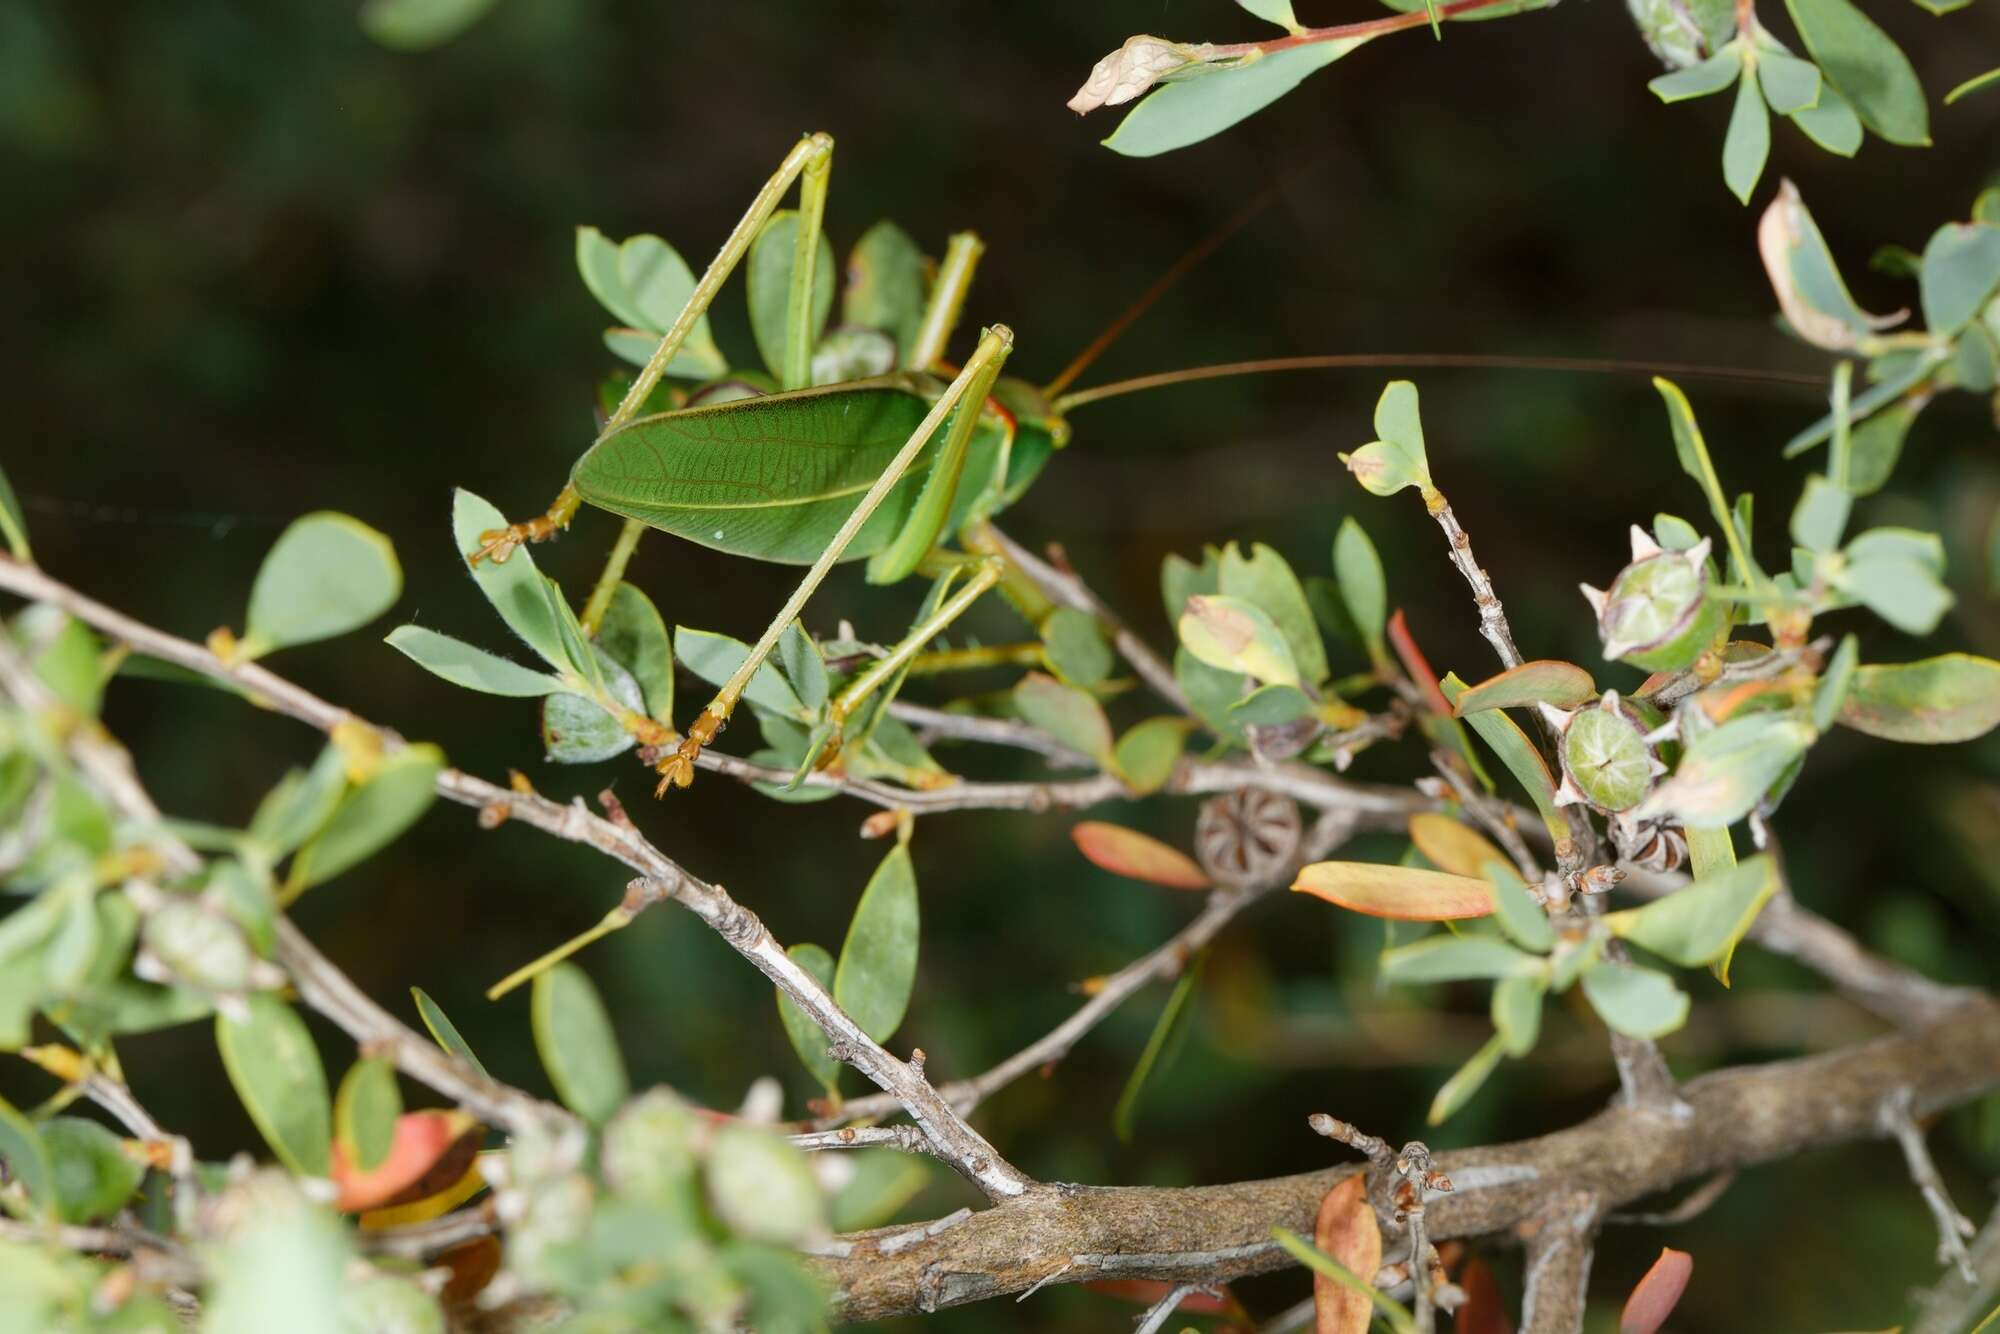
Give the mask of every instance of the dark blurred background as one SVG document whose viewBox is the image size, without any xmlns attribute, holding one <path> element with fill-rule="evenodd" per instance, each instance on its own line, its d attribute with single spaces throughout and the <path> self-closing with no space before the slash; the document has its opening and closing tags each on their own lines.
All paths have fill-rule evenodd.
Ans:
<svg viewBox="0 0 2000 1334">
<path fill-rule="evenodd" d="M 517 765 L 554 795 L 615 788 L 662 847 L 752 904 L 783 940 L 837 944 L 880 845 L 857 842 L 858 805 L 778 806 L 712 775 L 660 806 L 630 762 L 569 771 L 541 764 L 531 705 L 457 692 L 376 642 L 409 618 L 500 648 L 505 634 L 456 567 L 446 521 L 454 484 L 522 516 L 544 505 L 589 437 L 603 316 L 573 273 L 572 227 L 665 234 L 699 267 L 797 134 L 823 128 L 838 138 L 828 227 L 838 248 L 889 215 L 936 253 L 950 229 L 976 228 L 990 247 L 965 319 L 1012 324 L 1020 372 L 1045 379 L 1182 253 L 1275 183 L 1280 198 L 1146 317 L 1084 382 L 1207 362 L 1314 352 L 1471 352 L 1601 356 L 1824 372 L 1825 359 L 1777 333 L 1746 210 L 1719 179 L 1725 98 L 1664 108 L 1643 87 L 1658 69 L 1610 0 L 1367 47 L 1218 141 L 1145 162 L 1099 148 L 1119 112 L 1079 121 L 1062 105 L 1096 58 L 1134 32 L 1239 41 L 1261 25 L 1227 3 L 660 4 L 510 0 L 441 50 L 399 54 L 364 37 L 350 3 L 0 3 L 0 353 L 8 421 L 0 447 L 48 568 L 117 606 L 193 638 L 241 617 L 252 573 L 282 524 L 314 507 L 346 510 L 392 534 L 408 573 L 405 602 L 371 632 L 276 657 L 278 670 L 495 778 Z M 1166 993 L 1139 996 L 1054 1072 L 992 1099 L 979 1124 L 1034 1175 L 1101 1183 L 1202 1183 L 1307 1169 L 1334 1160 L 1303 1118 L 1324 1109 L 1395 1140 L 1419 1135 L 1432 1091 L 1484 1036 L 1484 993 L 1382 994 L 1371 981 L 1378 927 L 1282 896 L 1233 927 L 1210 961 L 1190 1041 L 1142 1104 L 1134 1144 L 1114 1139 L 1110 1112 Z M 1473 678 L 1492 669 L 1461 587 L 1416 504 L 1366 498 L 1333 457 L 1363 441 L 1384 371 L 1209 382 L 1078 410 L 1074 443 L 1005 525 L 1031 546 L 1059 538 L 1096 587 L 1160 644 L 1159 559 L 1231 537 L 1271 542 L 1304 574 L 1324 573 L 1339 519 L 1359 514 L 1432 661 Z M 1532 655 L 1597 660 L 1576 586 L 1623 563 L 1626 524 L 1663 508 L 1699 516 L 1646 378 L 1427 370 L 1420 380 L 1433 462 Z M 969 813 L 923 821 L 915 846 L 925 917 L 920 991 L 896 1046 L 923 1045 L 942 1079 L 981 1070 L 1068 1013 L 1075 983 L 1152 948 L 1193 912 L 1192 899 L 1098 874 L 1073 852 L 1064 818 Z M 373 994 L 409 1018 L 408 986 L 431 990 L 498 1075 L 542 1090 L 523 993 L 489 1006 L 486 985 L 601 916 L 624 885 L 606 862 L 518 829 L 478 834 L 467 811 L 440 807 L 394 849 L 307 896 L 297 916 Z M 1938 976 L 1991 982 L 2000 924 L 2000 750 L 1993 741 L 1933 753 L 1841 734 L 1827 741 L 1779 820 L 1802 899 Z M 1931 1225 L 1892 1145 L 1873 1142 L 1750 1173 L 1692 1225 L 1608 1230 L 1592 1278 L 1607 1318 L 1664 1241 L 1697 1257 L 1679 1328 L 1821 1330 L 1894 1324 L 1907 1290 L 1936 1276 Z M 1864 261 L 1963 215 L 2000 160 L 2000 93 L 1938 108 L 1940 93 L 1996 61 L 2000 20 L 1987 4 L 1942 19 L 1888 0 L 1868 6 L 1907 48 L 1934 99 L 1934 147 L 1830 159 L 1782 123 L 1757 208 L 1783 173 L 1798 181 L 1865 306 L 1889 310 L 1915 297 Z M 761 980 L 700 926 L 665 908 L 581 957 L 616 1013 L 635 1077 L 731 1107 L 758 1074 L 782 1073 L 795 1111 L 807 1093 Z M 1895 481 L 1859 518 L 1944 529 L 1960 606 L 1928 646 L 1853 614 L 1869 660 L 2000 645 L 1984 542 L 2000 483 L 1988 408 L 1962 395 L 1926 412 Z M 140 680 L 114 693 L 109 717 L 175 814 L 236 822 L 316 738 L 213 693 Z M 1681 1072 L 1829 1048 L 1876 1031 L 1868 1019 L 1783 964 L 1746 947 L 1730 993 L 1695 975 L 1696 1022 L 1664 1045 Z M 1552 1130 L 1594 1112 L 1614 1087 L 1600 1032 L 1554 1005 L 1543 1044 L 1428 1140 L 1443 1147 Z M 1774 557 L 1801 473 L 1777 447 L 1822 408 L 1813 390 L 1686 380 L 1729 486 L 1757 490 L 1759 538 Z M 122 1047 L 139 1093 L 210 1158 L 256 1144 L 201 1024 Z M 632 567 L 670 621 L 753 635 L 794 577 L 654 536 Z M 1121 1328 L 1132 1308 L 1065 1288 L 936 1318 L 950 1330 Z M 1949 1114 L 1933 1141 L 1961 1204 L 1983 1217 L 2000 1157 L 2000 1101 Z M 807 615 L 820 634 L 841 614 L 878 639 L 906 625 L 915 590 L 867 591 L 848 569 Z M 616 528 L 590 512 L 539 560 L 581 594 Z M 1099 811 L 1186 843 L 1192 802 Z M 1241 1287 L 1260 1314 L 1305 1292 L 1296 1272 Z M 1364 756 L 1356 772 L 1386 781 L 1418 772 L 1412 749 Z M 739 286 L 718 303 L 718 336 L 749 357 Z M 971 1201 L 947 1175 L 906 1211 L 925 1217 Z M 1309 23 L 1367 17 L 1358 1 L 1300 6 Z M 1020 634 L 997 609 L 975 627 L 992 639 Z M 1499 1250 L 1503 1287 L 1518 1292 L 1516 1255 Z M 352 1053 L 326 1033 L 335 1076 Z"/>
</svg>

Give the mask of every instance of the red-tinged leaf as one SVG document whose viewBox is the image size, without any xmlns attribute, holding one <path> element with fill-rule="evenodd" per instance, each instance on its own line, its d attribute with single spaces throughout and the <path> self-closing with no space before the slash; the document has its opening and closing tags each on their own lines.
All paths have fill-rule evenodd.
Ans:
<svg viewBox="0 0 2000 1334">
<path fill-rule="evenodd" d="M 1456 707 L 1458 714 L 1486 709 L 1520 707 L 1545 702 L 1564 709 L 1574 708 L 1597 696 L 1594 682 L 1588 671 L 1574 663 L 1558 660 L 1535 660 L 1504 671 L 1471 686 L 1457 698 Z"/>
<path fill-rule="evenodd" d="M 1082 854 L 1095 865 L 1119 875 L 1176 889 L 1203 890 L 1210 887 L 1210 880 L 1194 861 L 1174 848 L 1137 831 L 1105 822 L 1086 821 L 1073 826 L 1072 837 Z"/>
<path fill-rule="evenodd" d="M 1663 1247 L 1662 1253 L 1633 1290 L 1621 1314 L 1620 1334 L 1655 1334 L 1664 1324 L 1678 1303 L 1690 1279 L 1693 1265 L 1690 1253 Z"/>
<path fill-rule="evenodd" d="M 485 1131 L 471 1116 L 459 1111 L 432 1110 L 403 1114 L 397 1121 L 394 1139 L 384 1160 L 372 1170 L 364 1171 L 351 1167 L 344 1149 L 338 1142 L 333 1145 L 331 1175 L 338 1189 L 334 1207 L 346 1213 L 387 1208 L 437 1194 L 459 1183 L 476 1157 Z"/>
<path fill-rule="evenodd" d="M 1490 1267 L 1482 1259 L 1475 1257 L 1467 1261 L 1457 1280 L 1458 1285 L 1466 1294 L 1466 1301 L 1454 1315 L 1451 1334 L 1513 1334 L 1513 1325 L 1504 1308 L 1497 1283 Z"/>
<path fill-rule="evenodd" d="M 1381 1264 L 1382 1242 L 1376 1213 L 1367 1198 L 1365 1178 L 1358 1172 L 1343 1179 L 1323 1197 L 1316 1219 L 1314 1245 L 1365 1282 L 1372 1282 Z M 1317 1334 L 1366 1334 L 1374 1309 L 1367 1296 L 1317 1272 L 1313 1277 Z"/>
<path fill-rule="evenodd" d="M 435 1267 L 443 1267 L 450 1272 L 440 1296 L 447 1306 L 467 1304 L 484 1289 L 497 1273 L 502 1259 L 502 1246 L 497 1237 L 487 1236 L 469 1241 L 442 1253 L 429 1262 Z"/>
<path fill-rule="evenodd" d="M 1162 1280 L 1093 1280 L 1082 1285 L 1085 1289 L 1137 1305 L 1150 1307 L 1166 1297 L 1179 1284 Z M 1247 1319 L 1247 1314 L 1227 1286 L 1219 1289 L 1219 1295 L 1196 1292 L 1185 1297 L 1175 1310 L 1183 1314 L 1216 1314 Z"/>
<path fill-rule="evenodd" d="M 1328 861 L 1304 866 L 1291 889 L 1314 895 L 1342 907 L 1374 917 L 1426 921 L 1453 920 L 1489 915 L 1494 908 L 1491 889 L 1483 879 L 1376 863 Z"/>
<path fill-rule="evenodd" d="M 1388 637 L 1406 672 L 1424 696 L 1428 707 L 1441 718 L 1455 716 L 1451 705 L 1438 686 L 1438 678 L 1409 632 L 1403 610 L 1399 608 L 1391 616 L 1388 623 Z"/>
<path fill-rule="evenodd" d="M 1408 828 L 1410 836 L 1418 851 L 1439 869 L 1457 876 L 1480 878 L 1483 865 L 1490 860 L 1511 866 L 1509 859 L 1483 835 L 1451 817 L 1435 812 L 1422 812 L 1410 818 Z"/>
</svg>

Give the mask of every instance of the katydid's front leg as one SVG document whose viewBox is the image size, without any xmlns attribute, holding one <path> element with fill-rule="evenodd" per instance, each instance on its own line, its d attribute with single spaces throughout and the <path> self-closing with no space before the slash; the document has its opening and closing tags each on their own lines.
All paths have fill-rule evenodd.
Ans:
<svg viewBox="0 0 2000 1334">
<path fill-rule="evenodd" d="M 983 402 L 983 387 L 989 387 L 1012 348 L 1012 330 L 996 325 L 985 330 L 978 347 L 831 540 L 747 656 L 691 726 L 676 752 L 658 765 L 661 780 L 655 794 L 663 796 L 669 787 L 685 787 L 692 781 L 698 755 L 722 729 L 749 682 L 814 591 L 940 426 L 963 403 L 953 434 L 972 430 Z M 981 388 L 980 398 L 970 396 L 973 389 Z"/>
<path fill-rule="evenodd" d="M 804 177 L 801 187 L 801 210 L 814 218 L 813 236 L 817 237 L 817 220 L 824 208 L 834 140 L 822 132 L 802 137 L 763 186 L 691 293 L 688 301 L 599 433 L 599 440 L 628 423 L 650 396 L 666 369 L 794 181 Z M 547 540 L 566 528 L 581 503 L 575 488 L 567 484 L 544 515 L 480 534 L 482 546 L 469 557 L 504 562 L 519 545 Z M 795 331 L 805 329 L 817 250 L 815 245 L 804 260 L 804 296 L 794 290 L 787 322 Z"/>
</svg>

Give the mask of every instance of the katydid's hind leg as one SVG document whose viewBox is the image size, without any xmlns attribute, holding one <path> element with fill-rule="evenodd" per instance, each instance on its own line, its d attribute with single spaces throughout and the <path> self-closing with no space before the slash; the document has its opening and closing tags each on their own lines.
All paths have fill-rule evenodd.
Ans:
<svg viewBox="0 0 2000 1334">
<path fill-rule="evenodd" d="M 925 446 L 975 386 L 988 386 L 1011 349 L 1013 336 L 1007 327 L 997 324 L 986 330 L 976 350 L 853 510 L 745 658 L 692 725 L 674 753 L 657 765 L 661 780 L 655 795 L 663 796 L 670 788 L 690 785 L 700 753 L 723 728 L 753 676 L 775 648 L 782 632 L 799 614 L 807 600 Z M 971 411 L 964 414 L 960 428 L 970 431 L 985 393 L 982 387 Z"/>
<path fill-rule="evenodd" d="M 486 530 L 480 534 L 481 546 L 467 557 L 473 563 L 489 558 L 496 564 L 504 563 L 518 546 L 528 543 L 539 543 L 553 538 L 568 526 L 581 504 L 581 497 L 573 485 L 566 485 L 545 513 L 532 519 L 497 529 Z"/>
</svg>

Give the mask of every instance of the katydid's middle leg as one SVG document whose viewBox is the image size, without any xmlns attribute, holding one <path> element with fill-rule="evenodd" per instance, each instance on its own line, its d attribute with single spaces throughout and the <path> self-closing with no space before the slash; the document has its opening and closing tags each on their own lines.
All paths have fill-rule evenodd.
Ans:
<svg viewBox="0 0 2000 1334">
<path fill-rule="evenodd" d="M 658 765 L 661 780 L 655 794 L 663 796 L 670 787 L 687 787 L 692 780 L 697 757 L 722 729 L 755 672 L 771 654 L 784 630 L 795 618 L 826 575 L 937 430 L 963 401 L 963 411 L 953 430 L 970 430 L 983 404 L 983 388 L 989 386 L 1012 348 L 1012 332 L 1004 325 L 994 325 L 984 332 L 978 347 L 831 540 L 743 661 L 691 726 L 677 750 Z M 977 399 L 969 394 L 976 386 L 982 391 Z"/>
<path fill-rule="evenodd" d="M 601 430 L 599 440 L 628 423 L 648 399 L 666 369 L 794 181 L 802 178 L 802 209 L 813 216 L 816 237 L 818 216 L 823 210 L 834 140 L 822 132 L 802 137 L 763 186 L 697 284 L 688 301 Z M 469 557 L 504 562 L 519 545 L 547 540 L 566 528 L 581 503 L 574 486 L 566 486 L 546 513 L 533 519 L 481 533 L 482 546 Z M 803 311 L 812 287 L 811 266 L 818 252 L 813 246 L 804 260 L 805 296 L 794 292 L 790 304 Z M 803 316 L 792 311 L 789 326 L 804 328 Z"/>
</svg>

